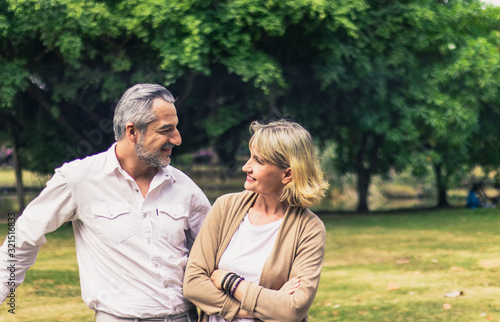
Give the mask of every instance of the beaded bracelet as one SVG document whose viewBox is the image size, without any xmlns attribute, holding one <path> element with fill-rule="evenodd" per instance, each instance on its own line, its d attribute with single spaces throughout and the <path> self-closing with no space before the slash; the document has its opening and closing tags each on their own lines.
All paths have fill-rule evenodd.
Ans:
<svg viewBox="0 0 500 322">
<path fill-rule="evenodd" d="M 224 290 L 224 284 L 227 278 L 232 275 L 237 275 L 234 273 L 230 272 L 226 274 L 223 278 L 221 284 L 221 289 Z"/>
<path fill-rule="evenodd" d="M 243 277 L 239 277 L 239 279 L 235 284 L 230 293 L 230 296 L 233 297 L 235 291 L 238 286 L 244 278 Z"/>
<path fill-rule="evenodd" d="M 226 283 L 224 289 L 225 293 L 229 294 L 231 290 L 234 283 L 239 277 L 239 276 L 235 274 L 229 278 Z"/>
</svg>

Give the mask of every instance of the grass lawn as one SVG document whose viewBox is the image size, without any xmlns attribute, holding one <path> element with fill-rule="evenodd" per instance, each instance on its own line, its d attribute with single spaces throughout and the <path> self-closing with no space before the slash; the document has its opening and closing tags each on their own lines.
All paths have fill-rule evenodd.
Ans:
<svg viewBox="0 0 500 322">
<path fill-rule="evenodd" d="M 500 209 L 478 210 L 456 209 L 450 210 L 400 213 L 383 215 L 349 216 L 324 218 L 328 233 L 326 258 L 321 281 L 321 285 L 310 313 L 311 321 L 500 321 L 500 286 L 498 275 L 500 268 Z M 454 291 L 463 291 L 463 296 L 449 298 L 444 295 Z"/>
<path fill-rule="evenodd" d="M 309 314 L 312 321 L 500 321 L 500 283 L 498 277 L 500 266 L 500 209 L 478 210 L 455 209 L 448 210 L 361 215 L 322 216 L 328 231 L 327 250 L 320 288 Z M 25 283 L 16 291 L 16 315 L 8 313 L 9 308 L 5 303 L 0 306 L 0 321 L 91 321 L 93 314 L 83 303 L 80 296 L 78 272 L 71 226 L 64 226 L 46 237 L 48 241 L 39 254 L 37 262 L 28 272 Z M 445 297 L 446 293 L 462 291 L 463 295 L 456 297 Z M 0 235 L 3 239 L 6 234 L 7 225 L 0 225 Z"/>
</svg>

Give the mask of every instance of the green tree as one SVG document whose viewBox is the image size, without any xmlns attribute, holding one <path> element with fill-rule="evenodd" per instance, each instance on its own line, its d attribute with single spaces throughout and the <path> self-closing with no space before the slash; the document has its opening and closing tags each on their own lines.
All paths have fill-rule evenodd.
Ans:
<svg viewBox="0 0 500 322">
<path fill-rule="evenodd" d="M 423 143 L 424 151 L 431 161 L 435 172 L 438 191 L 438 206 L 443 207 L 449 206 L 445 195 L 451 179 L 462 179 L 470 168 L 478 165 L 482 166 L 500 163 L 500 157 L 490 153 L 496 144 L 492 137 L 496 132 L 490 132 L 498 119 L 498 95 L 500 70 L 499 65 L 500 56 L 498 52 L 498 18 L 493 11 L 484 9 L 483 4 L 474 3 L 454 3 L 448 6 L 454 10 L 446 10 L 447 18 L 453 28 L 443 35 L 450 41 L 442 50 L 448 53 L 428 71 L 427 89 L 418 93 L 417 98 L 429 105 L 432 109 L 414 117 L 420 128 L 419 140 Z M 444 15 L 440 15 L 437 21 L 442 21 Z M 446 30 L 443 25 L 440 30 Z"/>
<path fill-rule="evenodd" d="M 149 73 L 148 70 L 160 65 L 160 60 L 150 46 L 144 43 L 134 34 L 127 33 L 127 26 L 120 15 L 116 14 L 113 7 L 99 1 L 52 1 L 40 0 L 12 1 L 0 2 L 0 88 L 1 94 L 0 119 L 11 136 L 8 143 L 14 147 L 19 203 L 23 209 L 21 168 L 48 173 L 64 161 L 82 157 L 105 149 L 112 140 L 112 105 L 127 86 L 136 81 L 164 82 L 165 76 L 161 73 Z M 131 68 L 136 62 L 141 68 Z"/>
<path fill-rule="evenodd" d="M 290 117 L 302 123 L 321 141 L 334 140 L 337 148 L 335 165 L 339 173 L 354 173 L 358 176 L 359 211 L 368 211 L 368 190 L 372 175 L 410 166 L 421 170 L 428 161 L 434 165 L 441 201 L 445 201 L 448 178 L 460 166 L 471 161 L 471 155 L 495 165 L 496 159 L 487 155 L 483 147 L 493 147 L 492 125 L 478 126 L 479 122 L 489 121 L 487 113 L 496 112 L 498 73 L 498 36 L 492 28 L 498 20 L 492 10 L 484 10 L 477 1 L 435 1 L 293 0 L 289 1 L 249 0 L 220 1 L 178 0 L 7 0 L 0 4 L 0 117 L 26 168 L 49 173 L 61 162 L 104 150 L 112 142 L 111 123 L 113 108 L 121 93 L 133 83 L 150 82 L 165 84 L 176 96 L 183 142 L 180 151 L 185 152 L 213 143 L 224 163 L 229 164 L 246 136 L 247 126 L 252 120 Z M 470 149 L 474 137 L 476 146 Z"/>
<path fill-rule="evenodd" d="M 317 50 L 314 77 L 318 79 L 322 94 L 316 100 L 306 99 L 300 102 L 302 105 L 317 106 L 317 117 L 307 117 L 308 111 L 302 110 L 301 116 L 324 138 L 333 138 L 337 142 L 336 165 L 340 173 L 352 172 L 357 174 L 359 199 L 357 211 L 368 211 L 367 198 L 371 178 L 373 174 L 386 172 L 390 168 L 402 169 L 409 166 L 423 168 L 422 162 L 432 162 L 436 171 L 440 207 L 446 205 L 446 192 L 448 177 L 468 160 L 467 149 L 468 139 L 477 125 L 479 112 L 478 97 L 478 88 L 492 86 L 492 76 L 481 74 L 481 70 L 487 67 L 492 75 L 498 75 L 498 65 L 493 64 L 497 58 L 487 58 L 492 51 L 481 38 L 489 32 L 493 22 L 477 2 L 469 1 L 446 3 L 419 1 L 394 2 L 390 1 L 368 1 L 370 8 L 356 14 L 354 36 L 347 36 L 338 30 L 330 34 L 330 39 L 338 39 L 340 43 L 323 41 L 324 50 Z M 340 62 L 329 54 L 339 52 Z M 424 153 L 423 157 L 415 157 L 415 153 Z M 491 94 L 492 87 L 482 90 Z M 470 55 L 476 51 L 477 59 Z"/>
<path fill-rule="evenodd" d="M 496 181 L 497 186 L 500 182 L 498 179 L 500 156 L 498 153 L 500 146 L 498 125 L 500 121 L 500 102 L 498 94 L 500 83 L 500 77 L 497 69 L 500 63 L 500 58 L 498 54 L 500 34 L 500 7 L 491 7 L 484 11 L 488 16 L 488 20 L 484 19 L 481 21 L 495 21 L 489 24 L 489 32 L 475 41 L 474 45 L 481 49 L 476 53 L 471 50 L 468 54 L 471 59 L 476 65 L 475 72 L 483 76 L 482 81 L 476 84 L 477 102 L 479 106 L 478 121 L 472 133 L 467 142 L 467 152 L 470 161 L 466 164 L 471 168 L 478 166 L 483 167 L 486 172 L 495 171 L 497 174 Z"/>
</svg>

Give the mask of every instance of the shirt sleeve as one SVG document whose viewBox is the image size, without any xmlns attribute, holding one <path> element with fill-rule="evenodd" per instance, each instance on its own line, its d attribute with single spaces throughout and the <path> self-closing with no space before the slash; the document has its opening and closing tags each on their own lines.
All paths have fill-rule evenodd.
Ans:
<svg viewBox="0 0 500 322">
<path fill-rule="evenodd" d="M 221 204 L 220 199 L 217 200 L 207 216 L 195 241 L 187 264 L 183 288 L 184 296 L 208 315 L 218 315 L 227 320 L 232 320 L 238 311 L 240 306 L 239 302 L 216 288 L 211 281 L 210 277 L 216 266 L 216 258 L 219 247 L 220 247 L 218 239 L 221 227 L 222 215 Z"/>
<path fill-rule="evenodd" d="M 64 222 L 75 219 L 75 202 L 69 186 L 61 169 L 57 169 L 52 179 L 47 183 L 47 187 L 43 190 L 39 196 L 30 203 L 16 222 L 13 230 L 11 229 L 4 243 L 0 248 L 0 301 L 2 304 L 5 300 L 24 280 L 26 272 L 34 263 L 40 247 L 46 242 L 45 234 L 53 231 L 60 227 Z M 11 245 L 14 244 L 15 248 Z"/>
<path fill-rule="evenodd" d="M 291 270 L 290 277 L 298 277 L 300 280 L 300 287 L 291 295 L 275 290 L 268 289 L 251 282 L 244 296 L 241 305 L 243 309 L 253 314 L 259 319 L 267 321 L 302 321 L 305 317 L 314 300 L 319 284 L 320 276 L 323 264 L 325 251 L 326 233 L 325 227 L 320 219 L 316 218 L 302 229 L 302 235 L 298 242 L 296 255 Z"/>
<path fill-rule="evenodd" d="M 192 208 L 189 215 L 189 225 L 186 235 L 187 247 L 190 251 L 193 245 L 193 244 L 210 209 L 210 203 L 204 193 L 200 189 L 199 192 L 193 199 L 193 203 Z"/>
</svg>

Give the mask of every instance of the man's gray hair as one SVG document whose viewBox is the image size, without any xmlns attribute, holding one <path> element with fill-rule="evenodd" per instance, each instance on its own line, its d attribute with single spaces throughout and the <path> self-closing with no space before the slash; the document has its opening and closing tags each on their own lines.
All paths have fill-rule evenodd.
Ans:
<svg viewBox="0 0 500 322">
<path fill-rule="evenodd" d="M 125 134 L 126 124 L 130 122 L 134 124 L 139 130 L 142 135 L 144 133 L 148 125 L 156 119 L 156 117 L 152 110 L 152 104 L 154 99 L 159 98 L 165 100 L 166 102 L 174 104 L 175 100 L 171 93 L 163 86 L 155 84 L 137 84 L 127 90 L 120 99 L 115 109 L 113 123 L 115 139 L 117 141 L 121 140 Z"/>
</svg>

